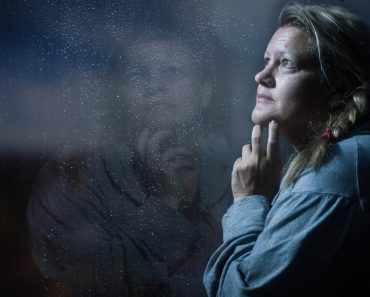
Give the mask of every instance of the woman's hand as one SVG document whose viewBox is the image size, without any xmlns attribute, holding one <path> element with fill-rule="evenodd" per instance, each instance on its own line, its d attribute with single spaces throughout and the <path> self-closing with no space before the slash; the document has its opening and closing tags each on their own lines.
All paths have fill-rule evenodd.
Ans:
<svg viewBox="0 0 370 297">
<path fill-rule="evenodd" d="M 280 182 L 281 172 L 281 161 L 279 151 L 279 146 L 278 125 L 276 121 L 269 122 L 269 132 L 266 152 L 265 153 L 262 147 L 262 127 L 259 125 L 254 126 L 252 131 L 251 144 L 244 145 L 242 151 L 242 156 L 235 161 L 232 174 L 231 186 L 235 202 L 250 195 L 262 195 L 272 199 L 278 191 Z"/>
</svg>

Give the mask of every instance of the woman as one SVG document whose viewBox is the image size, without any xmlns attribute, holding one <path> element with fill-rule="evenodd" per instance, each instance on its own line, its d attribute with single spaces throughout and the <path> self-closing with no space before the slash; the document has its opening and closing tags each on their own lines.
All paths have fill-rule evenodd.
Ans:
<svg viewBox="0 0 370 297">
<path fill-rule="evenodd" d="M 339 7 L 295 4 L 285 7 L 279 17 L 280 26 L 271 39 L 265 54 L 265 68 L 255 76 L 258 85 L 256 105 L 252 113 L 252 120 L 255 125 L 252 132 L 251 143 L 243 147 L 242 157 L 235 161 L 232 177 L 234 203 L 223 218 L 223 244 L 212 257 L 205 272 L 204 282 L 209 296 L 370 296 L 369 284 L 369 208 L 370 190 L 367 184 L 370 173 L 370 131 L 368 114 L 370 49 L 370 38 L 366 25 L 351 14 Z M 280 129 L 295 148 L 296 153 L 285 174 L 278 192 L 280 169 L 278 145 L 278 133 Z M 262 126 L 269 124 L 269 131 L 266 154 L 262 147 Z"/>
</svg>

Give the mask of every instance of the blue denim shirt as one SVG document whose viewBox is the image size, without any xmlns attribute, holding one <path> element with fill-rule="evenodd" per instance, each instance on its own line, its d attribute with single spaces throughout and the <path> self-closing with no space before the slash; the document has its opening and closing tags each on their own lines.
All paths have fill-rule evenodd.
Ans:
<svg viewBox="0 0 370 297">
<path fill-rule="evenodd" d="M 210 259 L 204 275 L 204 284 L 209 296 L 264 296 L 370 296 L 369 285 L 370 277 L 368 264 L 370 251 L 367 201 L 370 197 L 370 132 L 366 129 L 359 129 L 333 145 L 328 159 L 320 168 L 303 171 L 293 186 L 279 191 L 271 205 L 265 197 L 256 195 L 247 197 L 231 206 L 223 218 L 223 243 Z"/>
</svg>

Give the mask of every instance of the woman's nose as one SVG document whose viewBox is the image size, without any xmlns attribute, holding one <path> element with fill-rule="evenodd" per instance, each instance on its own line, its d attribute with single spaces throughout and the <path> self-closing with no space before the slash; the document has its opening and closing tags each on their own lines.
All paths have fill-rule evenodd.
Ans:
<svg viewBox="0 0 370 297">
<path fill-rule="evenodd" d="M 273 70 L 268 67 L 265 67 L 264 69 L 259 72 L 255 75 L 255 80 L 257 83 L 262 85 L 266 87 L 274 87 L 275 85 L 275 79 L 272 71 Z"/>
</svg>

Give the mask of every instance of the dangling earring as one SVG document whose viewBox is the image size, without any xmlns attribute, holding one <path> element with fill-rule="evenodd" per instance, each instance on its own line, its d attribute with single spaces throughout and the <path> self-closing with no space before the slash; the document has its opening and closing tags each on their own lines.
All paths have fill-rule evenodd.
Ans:
<svg viewBox="0 0 370 297">
<path fill-rule="evenodd" d="M 336 141 L 337 139 L 338 138 L 334 136 L 331 130 L 324 130 L 321 135 L 322 140 L 323 139 L 326 139 L 330 141 Z"/>
</svg>

